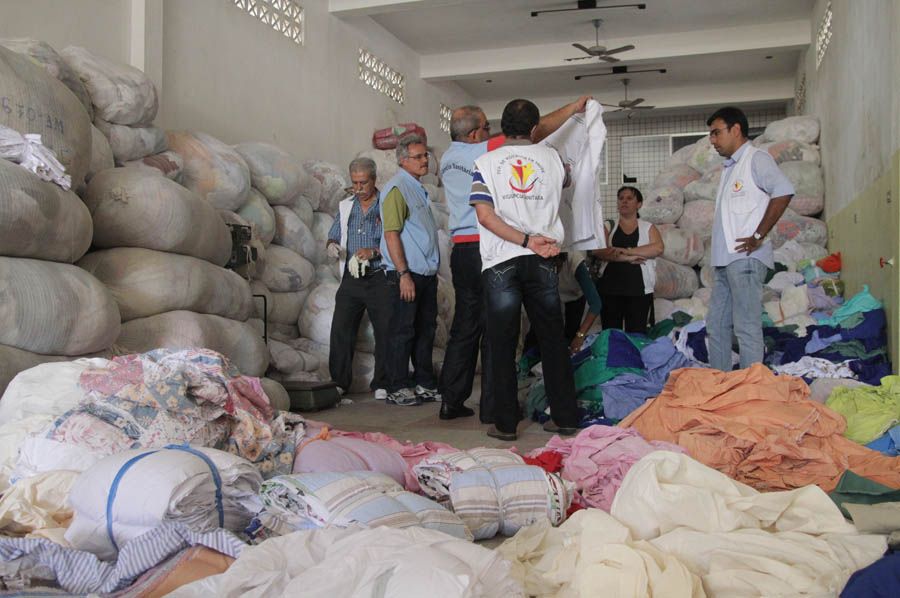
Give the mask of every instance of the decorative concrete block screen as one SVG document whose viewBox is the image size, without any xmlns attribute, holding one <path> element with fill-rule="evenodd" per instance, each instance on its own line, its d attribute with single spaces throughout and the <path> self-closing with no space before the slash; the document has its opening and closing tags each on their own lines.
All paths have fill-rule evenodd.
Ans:
<svg viewBox="0 0 900 598">
<path fill-rule="evenodd" d="M 304 37 L 304 15 L 303 8 L 293 0 L 235 0 L 235 5 L 287 37 L 296 43 L 302 45 Z"/>
</svg>

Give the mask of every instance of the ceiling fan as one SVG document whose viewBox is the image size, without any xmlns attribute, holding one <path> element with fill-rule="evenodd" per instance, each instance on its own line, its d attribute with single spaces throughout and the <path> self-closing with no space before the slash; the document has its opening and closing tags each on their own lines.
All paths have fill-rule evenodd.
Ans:
<svg viewBox="0 0 900 598">
<path fill-rule="evenodd" d="M 625 99 L 618 102 L 617 106 L 600 102 L 602 105 L 613 108 L 618 108 L 610 112 L 626 112 L 628 118 L 632 118 L 634 110 L 649 110 L 655 108 L 655 106 L 640 105 L 645 101 L 644 98 L 637 98 L 630 100 L 628 98 L 627 91 L 630 80 L 631 79 L 625 78 L 622 81 L 625 88 Z"/>
<path fill-rule="evenodd" d="M 572 43 L 574 47 L 586 53 L 588 55 L 577 57 L 563 59 L 566 61 L 573 61 L 593 58 L 595 57 L 603 61 L 610 62 L 619 62 L 620 60 L 611 55 L 634 49 L 636 47 L 631 44 L 612 49 L 608 49 L 604 46 L 600 45 L 599 38 L 599 29 L 604 20 L 600 19 L 593 19 L 592 22 L 595 28 L 595 46 L 587 47 L 579 43 Z"/>
</svg>

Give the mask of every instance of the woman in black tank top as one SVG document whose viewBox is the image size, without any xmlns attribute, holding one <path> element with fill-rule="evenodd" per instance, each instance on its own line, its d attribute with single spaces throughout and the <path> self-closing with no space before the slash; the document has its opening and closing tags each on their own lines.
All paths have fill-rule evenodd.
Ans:
<svg viewBox="0 0 900 598">
<path fill-rule="evenodd" d="M 662 254 L 664 247 L 660 233 L 653 224 L 649 229 L 649 243 L 640 246 L 640 224 L 638 211 L 644 201 L 641 192 L 634 187 L 624 186 L 617 193 L 618 222 L 611 234 L 607 238 L 607 249 L 595 251 L 594 255 L 608 263 L 597 286 L 603 302 L 601 321 L 604 329 L 611 328 L 623 329 L 627 332 L 646 333 L 653 303 L 653 292 L 646 293 L 642 264 Z"/>
</svg>

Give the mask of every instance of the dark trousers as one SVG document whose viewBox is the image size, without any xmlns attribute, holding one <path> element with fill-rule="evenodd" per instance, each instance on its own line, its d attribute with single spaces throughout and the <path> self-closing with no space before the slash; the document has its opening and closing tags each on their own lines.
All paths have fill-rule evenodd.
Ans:
<svg viewBox="0 0 900 598">
<path fill-rule="evenodd" d="M 455 295 L 455 310 L 438 387 L 442 395 L 442 401 L 455 407 L 462 405 L 471 395 L 480 347 L 482 358 L 482 368 L 480 410 L 482 421 L 490 421 L 493 408 L 493 396 L 491 390 L 489 347 L 484 330 L 485 296 L 483 290 L 479 242 L 454 244 L 451 255 L 451 269 Z"/>
<path fill-rule="evenodd" d="M 437 275 L 427 276 L 411 273 L 415 286 L 415 299 L 411 302 L 404 301 L 400 298 L 399 281 L 396 271 L 390 271 L 386 274 L 392 306 L 391 320 L 387 346 L 386 362 L 387 392 L 395 392 L 404 388 L 412 388 L 417 384 L 430 389 L 436 389 L 432 353 L 436 329 L 437 309 Z M 414 370 L 414 376 L 409 375 L 409 363 L 411 359 Z"/>
<path fill-rule="evenodd" d="M 363 278 L 355 279 L 345 272 L 335 299 L 335 306 L 330 335 L 329 369 L 332 380 L 346 391 L 352 383 L 352 362 L 357 335 L 364 312 L 368 312 L 369 318 L 373 326 L 375 339 L 375 365 L 374 376 L 370 386 L 373 390 L 385 387 L 385 357 L 392 305 L 390 291 L 384 270 L 379 270 Z"/>
<path fill-rule="evenodd" d="M 601 323 L 603 329 L 620 329 L 630 333 L 646 333 L 653 305 L 653 293 L 640 296 L 602 295 Z"/>
<path fill-rule="evenodd" d="M 580 328 L 583 317 L 587 299 L 583 296 L 572 301 L 563 303 L 564 317 L 564 332 L 567 343 L 571 343 Z M 539 355 L 538 343 L 534 327 L 530 326 L 524 340 L 523 349 L 523 353 L 527 353 L 529 350 L 536 349 Z"/>
<path fill-rule="evenodd" d="M 519 419 L 515 355 L 520 328 L 521 307 L 524 306 L 537 338 L 542 357 L 544 378 L 553 421 L 561 427 L 575 427 L 578 423 L 574 378 L 564 333 L 564 326 L 558 290 L 558 275 L 554 262 L 535 255 L 516 257 L 484 271 L 483 277 L 487 300 L 487 333 L 490 345 L 495 398 L 494 421 L 497 429 L 503 432 L 515 432 Z"/>
</svg>

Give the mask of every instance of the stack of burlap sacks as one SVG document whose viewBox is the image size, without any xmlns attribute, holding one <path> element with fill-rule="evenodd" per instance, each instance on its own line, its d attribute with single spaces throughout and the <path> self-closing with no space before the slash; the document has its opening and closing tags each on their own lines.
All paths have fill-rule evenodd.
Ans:
<svg viewBox="0 0 900 598">
<path fill-rule="evenodd" d="M 696 319 L 704 319 L 714 278 L 710 262 L 711 240 L 716 198 L 724 161 L 715 151 L 706 136 L 697 142 L 675 152 L 644 197 L 641 217 L 659 226 L 666 248 L 663 256 L 657 259 L 657 281 L 655 289 L 655 317 L 658 322 L 677 310 L 687 312 Z M 815 116 L 787 117 L 769 124 L 762 135 L 753 140 L 753 145 L 769 152 L 795 187 L 796 193 L 784 215 L 768 236 L 775 248 L 776 261 L 794 272 L 799 261 L 820 259 L 826 255 L 827 232 L 825 222 L 819 219 L 824 207 L 824 185 L 818 145 L 819 123 Z M 766 286 L 764 301 L 777 301 L 780 293 L 777 287 Z"/>
<path fill-rule="evenodd" d="M 89 354 L 138 352 L 160 347 L 203 346 L 225 354 L 247 375 L 268 375 L 277 380 L 327 380 L 330 327 L 340 275 L 337 262 L 325 256 L 325 243 L 340 201 L 348 196 L 346 168 L 319 161 L 299 162 L 274 145 L 252 142 L 232 147 L 202 132 L 165 132 L 153 125 L 159 102 L 154 84 L 139 70 L 98 57 L 84 48 L 70 47 L 57 54 L 48 44 L 31 40 L 4 40 L 16 53 L 2 49 L 4 87 L 17 90 L 0 123 L 22 132 L 44 133 L 44 143 L 56 152 L 81 196 L 41 180 L 10 162 L 0 162 L 3 284 L 8 284 L 2 314 L 0 389 L 17 372 L 42 362 Z M 449 267 L 448 213 L 436 174 L 437 160 L 426 179 L 440 236 L 442 258 L 435 362 L 441 364 L 454 309 Z M 231 237 L 226 223 L 250 225 L 260 261 L 233 271 L 223 268 L 231 253 Z M 353 391 L 366 391 L 374 370 L 374 334 L 366 318 L 357 340 Z M 381 184 L 398 168 L 393 150 L 377 156 Z"/>
<path fill-rule="evenodd" d="M 108 289 L 93 276 L 72 264 L 81 258 L 91 245 L 93 228 L 90 211 L 74 192 L 64 189 L 11 162 L 0 160 L 0 392 L 17 372 L 39 364 L 108 351 L 120 334 L 120 320 L 117 305 Z M 20 40 L 2 40 L 0 46 L 10 45 L 23 54 L 0 47 L 0 125 L 25 133 L 41 134 L 43 144 L 54 152 L 71 177 L 73 189 L 80 189 L 91 167 L 92 143 L 86 91 L 66 64 L 49 46 Z"/>
</svg>

